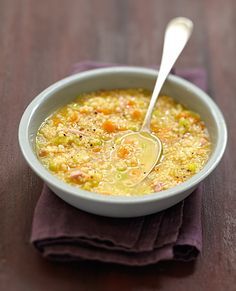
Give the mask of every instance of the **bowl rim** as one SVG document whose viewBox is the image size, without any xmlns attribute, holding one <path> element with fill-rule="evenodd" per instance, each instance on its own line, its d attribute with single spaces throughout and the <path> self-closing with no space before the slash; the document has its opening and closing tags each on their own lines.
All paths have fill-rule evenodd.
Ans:
<svg viewBox="0 0 236 291">
<path fill-rule="evenodd" d="M 126 204 L 151 202 L 158 201 L 175 196 L 193 188 L 208 176 L 216 167 L 220 161 L 224 153 L 227 142 L 227 129 L 224 117 L 217 105 L 206 93 L 195 85 L 180 77 L 170 74 L 167 80 L 186 88 L 190 91 L 194 92 L 204 103 L 209 109 L 216 123 L 218 132 L 221 138 L 217 139 L 215 148 L 209 159 L 203 169 L 189 179 L 182 183 L 169 189 L 158 192 L 154 192 L 146 195 L 127 196 L 121 195 L 120 196 L 106 195 L 84 190 L 78 187 L 72 186 L 64 182 L 52 174 L 40 163 L 32 149 L 29 137 L 29 125 L 32 117 L 37 109 L 45 99 L 50 98 L 50 95 L 75 82 L 79 79 L 80 81 L 89 77 L 95 77 L 102 74 L 111 74 L 124 73 L 143 74 L 152 76 L 158 74 L 157 70 L 149 68 L 130 66 L 115 66 L 107 68 L 99 68 L 77 73 L 58 81 L 51 85 L 36 96 L 30 103 L 25 110 L 21 118 L 18 131 L 18 138 L 21 151 L 26 161 L 31 168 L 45 183 L 70 195 L 86 200 L 100 202 L 107 204 Z"/>
</svg>

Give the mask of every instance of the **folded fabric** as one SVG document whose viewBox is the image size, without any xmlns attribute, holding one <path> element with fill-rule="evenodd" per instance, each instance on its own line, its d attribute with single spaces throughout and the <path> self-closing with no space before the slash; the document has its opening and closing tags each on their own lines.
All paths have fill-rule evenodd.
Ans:
<svg viewBox="0 0 236 291">
<path fill-rule="evenodd" d="M 111 218 L 94 215 L 75 208 L 69 205 L 59 198 L 44 184 L 43 190 L 35 209 L 32 228 L 31 241 L 39 252 L 46 258 L 61 261 L 72 261 L 89 260 L 114 263 L 137 266 L 146 265 L 156 263 L 161 260 L 180 260 L 187 261 L 195 259 L 201 250 L 202 246 L 201 205 L 201 189 L 200 187 L 185 200 L 170 208 L 161 212 L 143 217 L 131 218 Z M 191 70 L 177 71 L 175 73 L 196 84 L 203 89 L 206 89 L 206 75 L 204 70 L 200 69 L 189 69 Z M 74 72 L 79 72 L 101 67 L 113 66 L 109 64 L 90 62 L 77 63 L 74 67 Z"/>
</svg>

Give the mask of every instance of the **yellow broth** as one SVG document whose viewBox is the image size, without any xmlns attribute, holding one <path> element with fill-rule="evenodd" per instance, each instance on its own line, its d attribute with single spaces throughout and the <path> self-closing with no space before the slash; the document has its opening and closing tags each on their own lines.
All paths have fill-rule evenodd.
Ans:
<svg viewBox="0 0 236 291">
<path fill-rule="evenodd" d="M 158 192 L 175 186 L 185 181 L 201 170 L 209 157 L 210 151 L 210 144 L 209 135 L 204 123 L 198 114 L 189 110 L 169 96 L 159 96 L 152 118 L 151 127 L 153 134 L 159 137 L 163 145 L 163 154 L 161 159 L 144 181 L 134 187 L 120 182 L 124 179 L 128 180 L 141 174 L 140 147 L 130 142 L 120 144 L 120 137 L 127 133 L 140 130 L 150 99 L 151 92 L 144 89 L 118 89 L 108 91 L 99 91 L 80 95 L 76 100 L 61 108 L 46 119 L 39 128 L 36 138 L 36 150 L 38 158 L 49 171 L 65 182 L 89 191 L 110 195 L 127 195 L 127 196 L 148 194 L 154 192 Z"/>
</svg>

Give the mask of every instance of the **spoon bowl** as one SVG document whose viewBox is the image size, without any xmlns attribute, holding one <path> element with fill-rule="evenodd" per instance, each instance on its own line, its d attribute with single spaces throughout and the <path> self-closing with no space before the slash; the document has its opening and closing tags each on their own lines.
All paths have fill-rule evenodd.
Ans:
<svg viewBox="0 0 236 291">
<path fill-rule="evenodd" d="M 145 179 L 152 170 L 159 160 L 162 154 L 162 144 L 159 138 L 154 135 L 144 131 L 129 133 L 121 137 L 118 145 L 115 152 L 117 152 L 120 148 L 126 144 L 132 144 L 136 151 L 136 157 L 138 161 L 138 168 L 135 174 L 135 170 L 133 176 L 132 173 L 133 169 L 128 169 L 126 173 L 126 179 L 121 179 L 118 183 L 122 183 L 126 186 L 133 187 L 140 183 L 144 179 Z"/>
</svg>

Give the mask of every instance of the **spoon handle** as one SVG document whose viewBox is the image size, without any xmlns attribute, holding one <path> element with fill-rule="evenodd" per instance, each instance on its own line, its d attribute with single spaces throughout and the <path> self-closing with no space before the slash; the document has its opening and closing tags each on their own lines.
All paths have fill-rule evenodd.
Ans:
<svg viewBox="0 0 236 291">
<path fill-rule="evenodd" d="M 187 18 L 182 17 L 178 17 L 171 20 L 168 24 L 165 33 L 162 57 L 161 63 L 158 75 L 153 93 L 151 99 L 144 121 L 142 126 L 141 131 L 150 131 L 150 125 L 152 113 L 158 97 L 162 87 L 166 79 L 178 57 L 182 51 L 186 44 L 192 32 L 193 24 L 191 20 Z"/>
</svg>

